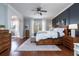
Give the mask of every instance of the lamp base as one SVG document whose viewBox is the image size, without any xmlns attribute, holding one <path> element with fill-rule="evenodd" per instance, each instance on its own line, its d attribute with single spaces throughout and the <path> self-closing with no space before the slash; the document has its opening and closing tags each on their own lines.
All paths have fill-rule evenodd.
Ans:
<svg viewBox="0 0 79 59">
<path fill-rule="evenodd" d="M 71 30 L 71 37 L 75 37 L 75 30 Z"/>
</svg>

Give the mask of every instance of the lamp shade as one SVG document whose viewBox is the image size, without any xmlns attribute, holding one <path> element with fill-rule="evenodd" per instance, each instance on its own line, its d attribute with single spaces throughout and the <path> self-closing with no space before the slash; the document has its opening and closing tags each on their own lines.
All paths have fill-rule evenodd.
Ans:
<svg viewBox="0 0 79 59">
<path fill-rule="evenodd" d="M 70 24 L 69 27 L 69 29 L 78 29 L 78 25 L 76 24 Z"/>
<path fill-rule="evenodd" d="M 52 28 L 52 24 L 49 24 L 49 28 Z"/>
</svg>

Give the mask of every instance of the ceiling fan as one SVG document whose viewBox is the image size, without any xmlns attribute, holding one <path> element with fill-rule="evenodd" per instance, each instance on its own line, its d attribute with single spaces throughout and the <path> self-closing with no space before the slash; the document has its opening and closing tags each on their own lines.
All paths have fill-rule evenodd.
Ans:
<svg viewBox="0 0 79 59">
<path fill-rule="evenodd" d="M 42 7 L 38 7 L 35 9 L 31 11 L 36 11 L 38 14 L 42 15 L 43 11 L 45 14 L 47 11 L 48 10 L 43 10 Z"/>
</svg>

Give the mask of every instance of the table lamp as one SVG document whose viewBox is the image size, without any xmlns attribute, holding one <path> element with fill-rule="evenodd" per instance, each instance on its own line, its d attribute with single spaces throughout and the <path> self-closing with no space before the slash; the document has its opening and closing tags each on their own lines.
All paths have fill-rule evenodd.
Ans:
<svg viewBox="0 0 79 59">
<path fill-rule="evenodd" d="M 69 27 L 70 30 L 71 28 L 71 37 L 75 37 L 75 30 L 78 29 L 78 25 L 76 24 L 70 24 Z"/>
</svg>

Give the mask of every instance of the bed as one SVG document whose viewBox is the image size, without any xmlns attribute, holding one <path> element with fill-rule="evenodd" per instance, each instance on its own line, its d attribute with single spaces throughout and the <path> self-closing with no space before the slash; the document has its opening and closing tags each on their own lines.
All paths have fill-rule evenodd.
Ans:
<svg viewBox="0 0 79 59">
<path fill-rule="evenodd" d="M 39 45 L 51 45 L 62 44 L 63 38 L 63 37 L 67 35 L 67 28 L 55 28 L 55 30 L 48 31 L 38 32 L 36 35 L 36 44 Z"/>
</svg>

